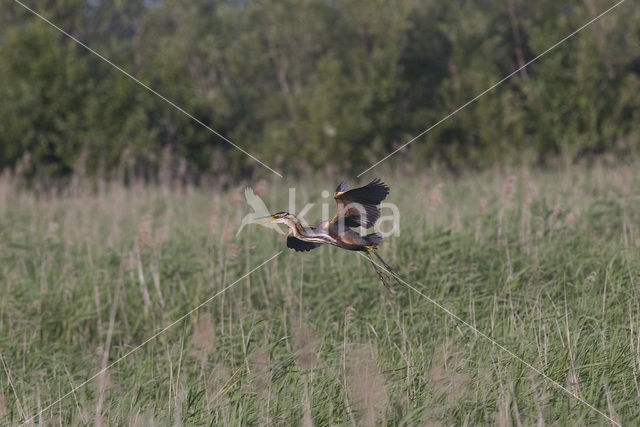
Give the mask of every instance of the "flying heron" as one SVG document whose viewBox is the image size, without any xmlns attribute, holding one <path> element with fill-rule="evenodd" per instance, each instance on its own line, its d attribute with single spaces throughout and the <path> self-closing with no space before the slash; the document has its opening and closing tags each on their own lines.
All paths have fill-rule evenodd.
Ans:
<svg viewBox="0 0 640 427">
<path fill-rule="evenodd" d="M 345 181 L 341 182 L 336 189 L 334 195 L 338 208 L 337 212 L 331 220 L 323 222 L 316 226 L 305 225 L 293 214 L 284 211 L 273 214 L 264 223 L 281 223 L 286 225 L 290 230 L 287 236 L 287 247 L 299 251 L 309 251 L 318 247 L 323 244 L 328 244 L 352 251 L 361 251 L 368 257 L 380 279 L 387 288 L 391 289 L 385 277 L 385 273 L 376 263 L 372 257 L 375 255 L 388 271 L 385 272 L 393 277 L 395 273 L 376 251 L 382 240 L 382 235 L 378 233 L 362 235 L 351 228 L 355 227 L 372 228 L 380 217 L 380 203 L 386 198 L 390 191 L 389 187 L 378 179 L 374 180 L 362 187 L 349 190 Z"/>
</svg>

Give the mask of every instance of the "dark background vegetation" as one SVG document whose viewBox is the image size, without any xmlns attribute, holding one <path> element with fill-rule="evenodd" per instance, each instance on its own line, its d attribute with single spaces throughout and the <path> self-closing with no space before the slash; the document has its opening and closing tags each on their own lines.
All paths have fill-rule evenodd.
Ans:
<svg viewBox="0 0 640 427">
<path fill-rule="evenodd" d="M 560 2 L 548 0 L 421 1 L 415 0 L 192 1 L 186 2 L 160 1 L 51 0 L 26 3 L 31 7 L 251 153 L 286 173 L 323 169 L 330 161 L 338 171 L 359 172 L 558 41 L 615 2 L 598 0 Z M 197 175 L 204 173 L 251 176 L 269 172 L 12 1 L 5 1 L 0 15 L 0 168 L 31 178 L 63 178 L 79 171 L 88 175 L 113 178 L 135 176 L 155 179 L 162 168 Z M 390 163 L 399 168 L 409 162 L 418 167 L 437 161 L 451 168 L 484 168 L 499 162 L 546 164 L 557 158 L 574 162 L 606 154 L 617 160 L 635 153 L 640 130 L 640 10 L 629 1 L 426 135 Z"/>
</svg>

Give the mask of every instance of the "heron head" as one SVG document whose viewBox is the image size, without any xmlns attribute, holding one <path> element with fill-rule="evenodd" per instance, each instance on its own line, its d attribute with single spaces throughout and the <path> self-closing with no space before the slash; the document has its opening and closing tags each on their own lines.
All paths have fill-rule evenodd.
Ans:
<svg viewBox="0 0 640 427">
<path fill-rule="evenodd" d="M 287 220 L 293 217 L 293 215 L 287 212 L 282 211 L 274 214 L 270 216 L 267 220 L 266 220 L 260 223 L 262 224 L 269 223 L 287 223 Z"/>
</svg>

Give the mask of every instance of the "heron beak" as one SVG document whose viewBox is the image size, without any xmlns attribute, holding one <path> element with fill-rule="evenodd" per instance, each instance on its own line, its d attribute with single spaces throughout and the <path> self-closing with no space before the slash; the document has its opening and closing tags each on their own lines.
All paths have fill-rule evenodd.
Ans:
<svg viewBox="0 0 640 427">
<path fill-rule="evenodd" d="M 257 224 L 260 225 L 272 222 L 276 219 L 271 216 L 270 214 L 269 216 L 267 216 L 256 218 L 256 220 L 265 219 L 266 217 L 266 220 L 258 222 Z"/>
</svg>

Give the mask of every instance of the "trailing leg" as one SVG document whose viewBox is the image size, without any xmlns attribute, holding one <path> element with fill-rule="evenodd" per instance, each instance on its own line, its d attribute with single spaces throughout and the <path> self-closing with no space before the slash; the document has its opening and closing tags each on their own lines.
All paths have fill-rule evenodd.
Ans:
<svg viewBox="0 0 640 427">
<path fill-rule="evenodd" d="M 370 254 L 375 254 L 376 256 L 383 264 L 388 271 L 393 273 L 392 276 L 395 274 L 391 268 L 381 259 L 379 255 L 375 253 L 375 249 L 371 247 L 367 247 L 365 252 L 375 271 L 385 287 L 391 292 L 395 294 L 396 292 L 390 286 L 387 280 L 386 276 L 388 273 L 381 269 L 379 267 L 375 261 Z"/>
</svg>

